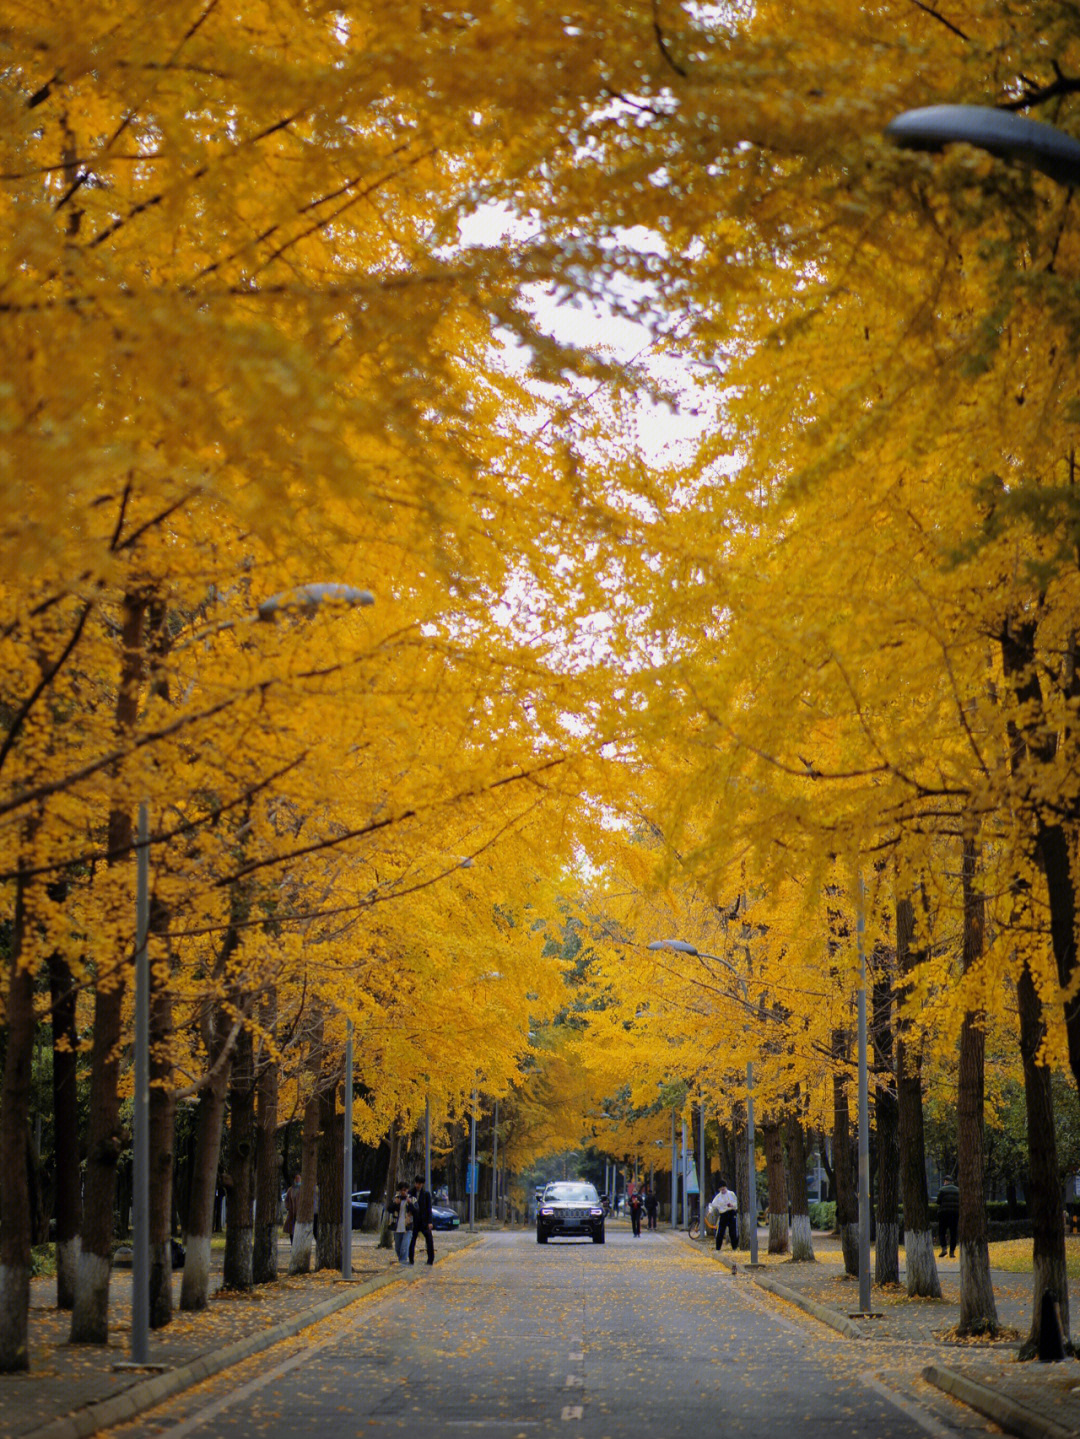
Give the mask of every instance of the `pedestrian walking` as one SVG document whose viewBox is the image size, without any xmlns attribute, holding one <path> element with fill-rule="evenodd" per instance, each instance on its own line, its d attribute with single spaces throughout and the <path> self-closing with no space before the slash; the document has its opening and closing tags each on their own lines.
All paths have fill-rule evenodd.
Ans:
<svg viewBox="0 0 1080 1439">
<path fill-rule="evenodd" d="M 284 1228 L 290 1240 L 291 1245 L 297 1218 L 301 1184 L 301 1175 L 296 1173 L 292 1184 L 286 1193 L 285 1202 L 285 1214 Z"/>
<path fill-rule="evenodd" d="M 434 1264 L 434 1245 L 432 1223 L 432 1202 L 430 1192 L 425 1188 L 422 1176 L 417 1176 L 414 1182 L 411 1205 L 412 1209 L 412 1234 L 409 1246 L 409 1264 L 415 1263 L 415 1255 L 417 1236 L 423 1234 L 426 1244 L 428 1265 Z"/>
<path fill-rule="evenodd" d="M 647 1229 L 656 1231 L 659 1205 L 658 1196 L 652 1191 L 651 1186 L 646 1185 L 644 1196 L 644 1205 L 647 1217 Z"/>
<path fill-rule="evenodd" d="M 641 1220 L 643 1205 L 643 1197 L 636 1189 L 630 1194 L 629 1203 L 629 1210 L 633 1235 L 641 1238 Z"/>
<path fill-rule="evenodd" d="M 717 1251 L 721 1250 L 724 1234 L 728 1232 L 731 1250 L 736 1249 L 737 1239 L 736 1225 L 737 1197 L 721 1178 L 718 1191 L 708 1206 L 717 1216 L 715 1247 Z"/>
<path fill-rule="evenodd" d="M 412 1221 L 409 1204 L 409 1190 L 407 1184 L 403 1181 L 398 1184 L 395 1196 L 390 1203 L 390 1221 L 393 1233 L 395 1250 L 400 1264 L 407 1264 L 410 1259 L 409 1255 Z"/>
<path fill-rule="evenodd" d="M 959 1189 L 954 1181 L 948 1176 L 938 1192 L 937 1198 L 940 1257 L 945 1257 L 947 1247 L 949 1256 L 954 1258 L 958 1235 L 959 1205 Z"/>
</svg>

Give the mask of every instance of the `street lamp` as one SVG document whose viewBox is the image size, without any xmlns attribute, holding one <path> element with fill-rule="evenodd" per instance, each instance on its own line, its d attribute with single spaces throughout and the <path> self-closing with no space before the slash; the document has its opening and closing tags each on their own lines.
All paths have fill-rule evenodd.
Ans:
<svg viewBox="0 0 1080 1439">
<path fill-rule="evenodd" d="M 746 1073 L 747 1095 L 747 1133 L 749 1230 L 751 1265 L 756 1266 L 758 1262 L 757 1206 L 756 1169 L 755 1156 L 754 1088 L 752 1059 L 748 1058 Z M 700 957 L 718 962 L 735 974 L 743 991 L 743 1004 L 749 1007 L 745 980 L 725 958 L 700 951 L 690 943 L 676 939 L 650 941 L 647 947 L 652 951 L 670 951 L 694 957 Z M 674 1123 L 673 1119 L 673 1148 L 674 1144 Z"/>
<path fill-rule="evenodd" d="M 341 1274 L 344 1281 L 351 1280 L 352 1234 L 353 1147 L 353 1109 L 354 1033 L 352 1020 L 348 1018 L 346 1026 L 346 1042 L 344 1071 L 343 1162 L 342 1223 L 342 1247 Z"/>
<path fill-rule="evenodd" d="M 477 1174 L 476 1110 L 477 1106 L 477 1091 L 474 1087 L 472 1094 L 470 1154 L 469 1181 L 469 1212 L 468 1225 L 470 1233 L 475 1233 L 475 1218 Z"/>
<path fill-rule="evenodd" d="M 1003 159 L 1023 162 L 1066 187 L 1080 183 L 1080 142 L 1053 125 L 1021 117 L 1012 112 L 975 105 L 950 104 L 913 109 L 898 116 L 886 127 L 885 136 L 903 148 L 936 151 L 951 143 L 966 143 Z"/>
<path fill-rule="evenodd" d="M 138 1367 L 147 1366 L 148 1352 L 150 1261 L 149 1252 L 149 976 L 148 947 L 149 913 L 149 853 L 150 841 L 148 804 L 144 798 L 139 805 L 136 850 L 136 922 L 134 1076 L 132 1152 L 133 1157 L 131 1363 Z M 336 582 L 314 582 L 275 594 L 262 601 L 248 621 L 274 623 L 279 615 L 312 616 L 324 603 L 350 607 L 373 605 L 372 592 Z M 343 1236 L 343 1276 L 351 1259 L 351 1055 L 352 1025 L 348 1026 L 346 1081 L 346 1141 L 348 1155 L 343 1176 L 343 1218 L 347 1227 Z M 228 621 L 217 629 L 231 628 L 237 622 Z"/>
</svg>

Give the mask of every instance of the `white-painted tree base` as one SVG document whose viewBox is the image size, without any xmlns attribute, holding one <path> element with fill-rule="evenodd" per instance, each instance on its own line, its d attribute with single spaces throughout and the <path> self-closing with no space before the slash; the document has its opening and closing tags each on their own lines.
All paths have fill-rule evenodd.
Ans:
<svg viewBox="0 0 1080 1439">
<path fill-rule="evenodd" d="M 960 1335 L 995 1333 L 999 1324 L 990 1271 L 987 1245 L 985 1240 L 973 1243 L 960 1243 L 959 1248 L 960 1270 L 960 1313 L 957 1331 Z"/>
<path fill-rule="evenodd" d="M 180 1307 L 181 1311 L 196 1311 L 207 1307 L 209 1296 L 210 1262 L 211 1254 L 211 1236 L 207 1235 L 187 1235 L 185 1242 L 185 1258 L 181 1288 Z"/>
<path fill-rule="evenodd" d="M 787 1254 L 789 1247 L 787 1212 L 776 1214 L 770 1211 L 768 1216 L 769 1226 L 768 1254 Z"/>
<path fill-rule="evenodd" d="M 930 1230 L 914 1232 L 905 1229 L 906 1276 L 906 1289 L 909 1296 L 914 1297 L 941 1298 L 941 1288 L 936 1262 L 933 1234 Z"/>
<path fill-rule="evenodd" d="M 304 1223 L 296 1221 L 292 1238 L 292 1247 L 289 1268 L 290 1273 L 306 1273 L 310 1270 L 313 1245 L 313 1227 L 311 1223 Z"/>
<path fill-rule="evenodd" d="M 77 1235 L 72 1238 L 56 1243 L 57 1284 L 58 1308 L 71 1310 L 74 1304 L 77 1284 L 78 1264 L 81 1247 L 81 1238 Z"/>
<path fill-rule="evenodd" d="M 809 1215 L 797 1214 L 792 1216 L 791 1233 L 791 1252 L 793 1261 L 800 1262 L 814 1262 L 816 1257 L 813 1248 L 812 1231 Z"/>
<path fill-rule="evenodd" d="M 75 1300 L 72 1313 L 71 1342 L 103 1344 L 108 1341 L 108 1301 L 111 1260 L 86 1251 L 80 1251 L 78 1258 Z"/>
</svg>

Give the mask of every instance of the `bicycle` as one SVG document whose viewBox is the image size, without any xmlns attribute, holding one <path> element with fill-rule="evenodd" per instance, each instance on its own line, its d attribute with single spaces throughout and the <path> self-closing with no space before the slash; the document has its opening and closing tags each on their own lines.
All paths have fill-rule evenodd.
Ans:
<svg viewBox="0 0 1080 1439">
<path fill-rule="evenodd" d="M 705 1213 L 705 1225 L 706 1235 L 710 1237 L 715 1235 L 720 1216 L 710 1217 L 713 1212 L 707 1207 Z M 695 1212 L 689 1220 L 688 1229 L 689 1236 L 693 1239 L 697 1239 L 701 1233 L 699 1212 Z"/>
</svg>

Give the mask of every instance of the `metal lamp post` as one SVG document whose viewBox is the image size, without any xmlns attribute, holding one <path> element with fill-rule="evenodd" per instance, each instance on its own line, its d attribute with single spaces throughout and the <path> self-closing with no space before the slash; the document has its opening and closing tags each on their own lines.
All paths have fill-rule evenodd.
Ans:
<svg viewBox="0 0 1080 1439">
<path fill-rule="evenodd" d="M 757 1207 L 757 1192 L 755 1152 L 754 1085 L 752 1060 L 748 1059 L 746 1071 L 747 1099 L 747 1132 L 750 1245 L 751 1265 L 755 1267 L 758 1263 Z M 647 948 L 653 951 L 666 950 L 694 957 L 698 956 L 718 962 L 733 973 L 738 980 L 743 993 L 742 1002 L 749 1008 L 746 981 L 724 957 L 701 951 L 688 942 L 676 939 L 650 941 Z M 867 1218 L 867 1231 L 870 1224 Z"/>
<path fill-rule="evenodd" d="M 870 1213 L 868 1091 L 866 979 L 865 948 L 864 944 L 865 922 L 863 888 L 860 877 L 858 888 L 856 931 L 859 966 L 859 983 L 857 1000 L 858 1050 L 858 1211 L 860 1312 L 869 1314 L 871 1309 L 870 1240 Z"/>
<path fill-rule="evenodd" d="M 430 1114 L 430 1093 L 428 1092 L 425 1097 L 424 1144 L 425 1161 L 424 1163 L 425 1187 L 431 1193 L 431 1137 Z"/>
<path fill-rule="evenodd" d="M 1080 185 L 1080 141 L 1055 126 L 991 107 L 951 103 L 905 111 L 890 122 L 885 131 L 886 137 L 901 148 L 937 152 L 949 144 L 964 143 L 989 153 L 1000 159 L 1021 164 L 1043 173 L 1058 184 L 1068 188 Z M 861 881 L 857 931 L 859 943 L 860 983 L 858 1020 L 860 1039 L 860 1139 L 859 1174 L 860 1206 L 860 1304 L 865 1310 L 869 1304 L 869 1285 L 863 1291 L 863 1154 L 862 1117 L 864 1106 L 865 1026 L 865 959 L 862 942 L 863 928 Z M 868 1231 L 865 1242 L 868 1251 Z"/>
<path fill-rule="evenodd" d="M 680 1217 L 680 1227 L 687 1227 L 689 1218 L 688 1172 L 687 1157 L 687 1136 L 685 1119 L 681 1123 L 680 1146 L 680 1186 L 681 1194 Z"/>
<path fill-rule="evenodd" d="M 698 1177 L 698 1227 L 699 1239 L 703 1241 L 707 1239 L 707 1234 L 704 1218 L 705 1207 L 707 1202 L 706 1191 L 706 1175 L 707 1171 L 706 1156 L 706 1106 L 704 1093 L 702 1094 L 699 1115 L 699 1143 L 700 1171 Z"/>
<path fill-rule="evenodd" d="M 671 1200 L 670 1227 L 674 1230 L 677 1226 L 677 1203 L 678 1187 L 676 1141 L 676 1112 L 672 1107 L 671 1116 Z"/>
<path fill-rule="evenodd" d="M 347 1020 L 344 1079 L 343 1169 L 342 1221 L 342 1249 L 341 1272 L 343 1280 L 351 1280 L 353 1165 L 353 1105 L 354 1033 L 352 1020 Z"/>
<path fill-rule="evenodd" d="M 491 1220 L 497 1220 L 497 1194 L 498 1129 L 499 1107 L 499 1102 L 496 1098 L 493 1123 L 493 1144 L 492 1167 L 491 1198 Z"/>
<path fill-rule="evenodd" d="M 137 835 L 135 996 L 135 1064 L 133 1110 L 133 1239 L 132 1274 L 131 1363 L 144 1366 L 148 1359 L 149 1305 L 149 999 L 148 931 L 149 913 L 149 831 L 148 806 L 145 800 L 139 804 Z"/>
<path fill-rule="evenodd" d="M 475 1219 L 477 1176 L 476 1119 L 477 1093 L 475 1087 L 472 1093 L 471 1131 L 470 1152 L 469 1193 L 469 1214 L 468 1225 L 470 1233 L 475 1233 Z"/>
</svg>

